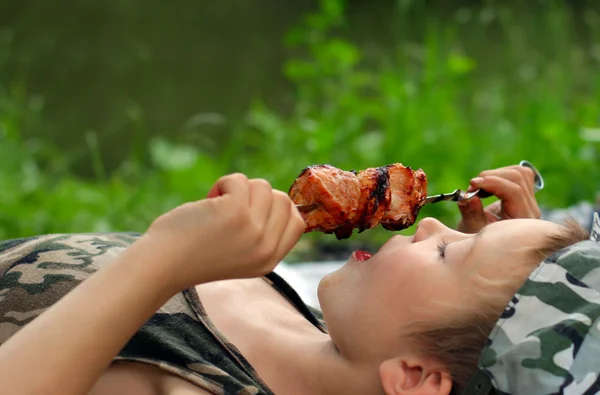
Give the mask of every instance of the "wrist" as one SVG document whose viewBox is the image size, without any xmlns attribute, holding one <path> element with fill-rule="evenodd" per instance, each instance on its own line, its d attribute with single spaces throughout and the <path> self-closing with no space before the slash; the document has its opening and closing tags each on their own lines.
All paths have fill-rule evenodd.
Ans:
<svg viewBox="0 0 600 395">
<path fill-rule="evenodd" d="M 122 275 L 126 276 L 134 282 L 138 284 L 144 284 L 144 286 L 153 290 L 155 295 L 165 301 L 182 290 L 174 280 L 174 273 L 177 269 L 172 264 L 173 257 L 167 253 L 162 251 L 162 246 L 151 236 L 144 234 L 131 245 L 115 260 L 114 264 Z"/>
<path fill-rule="evenodd" d="M 189 274 L 188 265 L 185 261 L 190 259 L 191 253 L 186 252 L 186 248 L 176 241 L 170 240 L 163 235 L 155 233 L 146 233 L 133 243 L 123 255 L 123 264 L 132 266 L 134 272 L 139 273 L 139 277 L 156 288 L 157 292 L 171 296 L 187 288 L 198 284 L 212 281 L 208 272 L 204 277 L 199 269 L 203 266 L 201 262 L 195 263 L 193 279 Z"/>
</svg>

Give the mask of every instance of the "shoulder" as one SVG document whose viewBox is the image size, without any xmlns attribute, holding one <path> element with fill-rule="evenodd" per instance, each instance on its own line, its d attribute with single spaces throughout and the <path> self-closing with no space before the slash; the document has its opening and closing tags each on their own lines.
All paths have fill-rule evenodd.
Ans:
<svg viewBox="0 0 600 395">
<path fill-rule="evenodd" d="M 0 334 L 0 344 L 46 309 L 56 302 L 102 267 L 113 260 L 136 240 L 138 236 L 130 233 L 91 233 L 87 234 L 53 234 L 0 241 L 0 292 L 3 296 L 0 311 L 0 324 L 6 324 Z"/>
<path fill-rule="evenodd" d="M 51 234 L 10 240 L 0 241 L 0 274 L 4 274 L 8 270 L 20 264 L 29 265 L 34 268 L 43 263 L 54 263 L 80 265 L 88 265 L 96 262 L 100 263 L 112 258 L 135 242 L 139 235 L 134 233 L 84 233 L 80 234 Z"/>
</svg>

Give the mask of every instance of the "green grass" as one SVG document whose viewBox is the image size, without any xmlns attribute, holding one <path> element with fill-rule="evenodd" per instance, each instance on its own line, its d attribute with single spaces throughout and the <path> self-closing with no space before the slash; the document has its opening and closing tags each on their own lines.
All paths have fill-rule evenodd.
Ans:
<svg viewBox="0 0 600 395">
<path fill-rule="evenodd" d="M 371 54 L 349 38 L 353 28 L 346 23 L 343 0 L 323 0 L 319 11 L 307 16 L 284 38 L 291 54 L 282 71 L 294 85 L 294 106 L 288 114 L 278 113 L 257 99 L 244 118 L 230 124 L 227 137 L 209 149 L 158 139 L 135 143 L 130 157 L 115 172 L 107 172 L 102 159 L 102 151 L 93 132 L 86 134 L 87 149 L 84 153 L 93 165 L 94 179 L 76 178 L 70 158 L 43 138 L 25 138 L 21 131 L 43 120 L 43 109 L 21 81 L 7 81 L 0 89 L 0 239 L 26 236 L 41 233 L 122 230 L 143 231 L 154 217 L 182 202 L 202 198 L 219 175 L 237 171 L 269 180 L 275 187 L 286 191 L 304 166 L 327 162 L 344 169 L 360 169 L 395 162 L 426 170 L 431 194 L 462 188 L 481 170 L 514 164 L 524 158 L 536 164 L 546 179 L 546 187 L 538 196 L 542 206 L 562 208 L 583 200 L 593 200 L 600 186 L 598 124 L 600 117 L 600 86 L 599 61 L 590 44 L 573 33 L 578 23 L 563 2 L 548 2 L 533 15 L 519 2 L 488 3 L 461 9 L 445 20 L 425 17 L 420 40 L 408 40 L 404 26 L 392 33 L 393 50 Z M 314 234 L 305 236 L 306 241 L 331 244 L 378 243 L 391 233 L 375 229 L 338 243 L 333 236 Z M 449 203 L 423 209 L 421 217 L 433 215 L 452 226 L 458 220 L 456 207 Z M 599 37 L 600 17 L 590 10 L 585 16 L 587 35 Z M 407 12 L 419 12 L 411 2 L 399 2 L 397 21 L 407 21 Z M 131 132 L 143 136 L 143 112 L 132 121 Z M 585 139 L 580 131 L 592 129 Z"/>
</svg>

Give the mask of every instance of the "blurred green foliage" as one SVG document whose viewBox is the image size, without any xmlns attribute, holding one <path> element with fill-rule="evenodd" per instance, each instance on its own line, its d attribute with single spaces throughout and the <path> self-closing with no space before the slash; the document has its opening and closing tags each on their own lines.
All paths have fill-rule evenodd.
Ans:
<svg viewBox="0 0 600 395">
<path fill-rule="evenodd" d="M 600 119 L 600 45 L 574 37 L 573 32 L 582 16 L 589 37 L 600 37 L 600 15 L 591 9 L 577 14 L 562 1 L 549 1 L 533 15 L 524 2 L 484 2 L 455 9 L 449 18 L 423 17 L 421 40 L 411 40 L 402 25 L 416 14 L 426 12 L 418 2 L 397 1 L 395 19 L 399 22 L 391 36 L 406 38 L 396 42 L 391 52 L 371 54 L 352 35 L 352 27 L 348 22 L 344 0 L 320 0 L 318 10 L 305 16 L 284 38 L 289 54 L 282 73 L 293 84 L 294 98 L 290 111 L 279 111 L 257 98 L 243 118 L 229 122 L 218 144 L 185 144 L 159 137 L 133 143 L 130 156 L 113 171 L 107 171 L 97 136 L 92 130 L 85 133 L 86 155 L 94 171 L 94 178 L 79 178 L 70 157 L 42 136 L 23 136 L 22 131 L 43 120 L 44 102 L 16 80 L 0 82 L 0 239 L 52 232 L 143 231 L 156 216 L 185 201 L 201 198 L 220 175 L 236 171 L 269 180 L 275 187 L 286 191 L 300 171 L 309 164 L 328 163 L 344 169 L 360 169 L 395 162 L 426 170 L 431 194 L 462 188 L 482 170 L 514 164 L 523 158 L 532 161 L 546 177 L 546 189 L 539 194 L 539 202 L 546 207 L 564 207 L 582 200 L 593 200 L 600 187 L 598 123 Z M 342 242 L 321 234 L 306 235 L 307 240 L 322 243 L 378 243 L 390 233 L 374 229 Z M 456 207 L 451 204 L 439 204 L 422 210 L 421 217 L 433 215 L 452 226 L 458 220 Z M 131 131 L 142 135 L 146 123 L 143 112 L 130 109 Z M 223 122 L 217 115 L 203 114 L 189 120 L 189 128 L 195 123 Z M 10 36 L 0 34 L 0 63 L 8 50 Z"/>
</svg>

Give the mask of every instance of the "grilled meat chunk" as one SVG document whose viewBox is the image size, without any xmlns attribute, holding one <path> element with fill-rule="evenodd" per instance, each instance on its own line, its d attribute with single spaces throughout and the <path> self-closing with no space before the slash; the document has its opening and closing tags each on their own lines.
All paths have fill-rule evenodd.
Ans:
<svg viewBox="0 0 600 395">
<path fill-rule="evenodd" d="M 397 164 L 387 165 L 390 179 L 390 188 L 392 196 L 390 205 L 380 222 L 383 227 L 388 230 L 401 230 L 412 226 L 415 222 L 419 212 L 424 203 L 427 196 L 427 182 L 425 173 L 420 169 L 414 171 L 410 168 Z"/>
<path fill-rule="evenodd" d="M 306 223 L 306 232 L 319 231 L 326 233 L 335 233 L 338 240 L 349 238 L 356 227 L 359 232 L 373 228 L 379 224 L 389 230 L 401 230 L 414 224 L 427 195 L 427 181 L 425 173 L 420 169 L 416 171 L 399 163 L 376 168 L 369 168 L 359 172 L 342 170 L 330 165 L 316 165 L 305 168 L 294 182 L 289 191 L 289 195 L 295 204 L 318 204 L 314 210 L 301 213 Z"/>
<path fill-rule="evenodd" d="M 302 214 L 306 224 L 306 232 L 319 231 L 331 233 L 337 228 L 352 223 L 360 207 L 361 191 L 359 180 L 353 172 L 344 171 L 329 165 L 316 165 L 305 168 L 290 188 L 289 195 L 296 204 L 318 204 L 316 209 Z"/>
<path fill-rule="evenodd" d="M 359 232 L 372 228 L 378 225 L 380 220 L 385 214 L 391 202 L 390 179 L 387 167 L 380 167 L 376 168 L 369 168 L 359 172 L 357 176 L 360 182 L 361 194 L 360 208 L 361 212 L 360 218 L 355 221 L 355 225 L 359 230 Z"/>
</svg>

